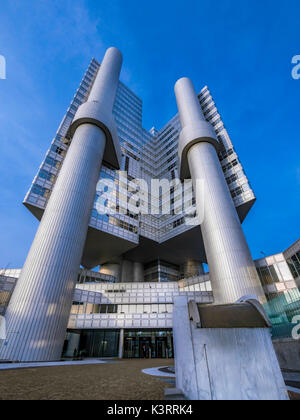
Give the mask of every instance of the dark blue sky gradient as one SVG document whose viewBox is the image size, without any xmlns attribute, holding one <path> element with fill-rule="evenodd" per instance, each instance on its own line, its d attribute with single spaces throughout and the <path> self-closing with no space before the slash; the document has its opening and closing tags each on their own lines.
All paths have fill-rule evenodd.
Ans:
<svg viewBox="0 0 300 420">
<path fill-rule="evenodd" d="M 299 139 L 300 134 L 299 115 L 300 81 L 291 78 L 292 57 L 300 53 L 299 19 L 300 15 L 300 1 L 236 0 L 198 1 L 156 0 L 150 2 L 142 0 L 29 0 L 2 0 L 0 19 L 0 55 L 5 55 L 7 62 L 7 80 L 0 80 L 0 190 L 1 194 L 0 207 L 0 267 L 22 267 L 37 226 L 35 219 L 22 205 L 22 201 L 73 95 L 92 56 L 101 59 L 106 48 L 112 45 L 119 47 L 125 56 L 121 79 L 144 100 L 144 126 L 149 129 L 153 124 L 159 129 L 177 112 L 173 88 L 178 77 L 187 76 L 192 78 L 198 91 L 207 83 L 211 91 L 257 197 L 257 202 L 243 225 L 254 257 L 259 259 L 261 251 L 270 254 L 282 251 L 299 237 L 300 176 Z"/>
</svg>

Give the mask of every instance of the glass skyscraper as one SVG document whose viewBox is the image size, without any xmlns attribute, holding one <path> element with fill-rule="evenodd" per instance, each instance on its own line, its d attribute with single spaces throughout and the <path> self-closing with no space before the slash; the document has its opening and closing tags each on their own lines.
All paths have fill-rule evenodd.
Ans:
<svg viewBox="0 0 300 420">
<path fill-rule="evenodd" d="M 47 255 L 40 257 L 45 243 L 40 238 L 39 249 L 32 250 L 23 271 L 3 272 L 0 278 L 0 314 L 7 313 L 8 337 L 6 344 L 0 341 L 0 359 L 21 360 L 50 360 L 61 355 L 73 357 L 75 353 L 93 357 L 104 356 L 141 357 L 146 348 L 150 357 L 173 357 L 172 328 L 173 298 L 182 294 L 202 304 L 212 303 L 217 271 L 211 274 L 205 273 L 204 264 L 209 263 L 210 272 L 214 267 L 208 249 L 210 233 L 204 230 L 199 220 L 195 186 L 190 182 L 184 190 L 184 210 L 182 206 L 182 187 L 184 183 L 179 151 L 183 127 L 180 116 L 176 115 L 159 130 L 154 127 L 148 131 L 142 126 L 143 104 L 141 99 L 117 78 L 121 60 L 116 49 L 110 49 L 101 65 L 96 59 L 92 60 L 45 156 L 24 201 L 25 206 L 41 221 L 40 230 L 47 223 L 52 230 L 61 223 L 55 217 L 63 216 L 65 221 L 74 220 L 74 230 L 81 227 L 80 212 L 89 212 L 86 230 L 80 237 L 72 237 L 72 231 L 66 229 L 64 243 L 59 246 L 61 231 L 52 233 L 52 242 L 47 245 Z M 255 196 L 209 89 L 206 85 L 196 97 L 203 117 L 211 129 L 215 140 L 218 160 L 226 186 L 226 200 L 235 207 L 239 222 L 243 222 L 255 201 Z M 93 151 L 86 157 L 84 138 L 100 139 L 100 130 L 106 133 L 106 142 L 94 184 L 85 186 L 86 194 L 79 183 L 86 178 L 93 158 Z M 27 292 L 31 299 L 45 299 L 40 315 L 26 324 L 30 331 L 24 338 L 29 349 L 9 350 L 9 341 L 14 349 L 21 345 L 12 331 L 12 326 L 17 329 L 25 325 L 22 313 L 27 304 Z M 112 104 L 112 119 L 108 115 L 103 121 L 99 115 L 107 111 L 101 107 L 101 98 L 108 94 L 105 88 L 115 89 Z M 70 182 L 67 191 L 59 192 L 59 182 L 68 164 L 75 180 L 78 173 L 78 184 Z M 155 190 L 151 188 L 153 179 L 160 181 L 167 180 L 173 185 L 168 194 L 161 188 Z M 51 292 L 46 274 L 57 281 L 52 287 L 59 289 L 61 282 L 66 284 L 60 295 Z M 135 212 L 127 205 L 138 190 L 141 198 L 137 206 L 140 211 Z M 63 255 L 70 244 L 82 241 L 82 249 L 75 249 L 69 256 Z M 76 253 L 83 256 L 67 269 L 67 262 Z M 61 208 L 61 204 L 74 187 L 73 199 Z M 83 209 L 88 192 L 92 197 L 91 208 Z M 77 166 L 68 161 L 72 153 L 78 157 Z M 14 320 L 13 308 L 19 308 L 20 319 Z M 288 263 L 298 269 L 292 255 Z M 141 210 L 149 207 L 149 202 L 155 211 L 149 212 Z M 52 316 L 61 323 L 57 331 Z M 166 204 L 170 205 L 170 212 L 162 212 Z M 25 285 L 25 271 L 30 279 Z M 258 268 L 259 277 L 263 276 L 262 268 Z M 80 151 L 74 149 L 83 141 Z M 40 330 L 34 331 L 35 323 L 39 325 Z M 114 130 L 111 120 L 115 123 L 117 136 Z M 84 135 L 79 136 L 81 130 L 86 130 Z M 90 271 L 100 266 L 98 272 Z M 84 162 L 79 161 L 81 152 Z M 58 261 L 56 268 L 54 252 Z M 45 284 L 39 282 L 41 277 Z"/>
</svg>

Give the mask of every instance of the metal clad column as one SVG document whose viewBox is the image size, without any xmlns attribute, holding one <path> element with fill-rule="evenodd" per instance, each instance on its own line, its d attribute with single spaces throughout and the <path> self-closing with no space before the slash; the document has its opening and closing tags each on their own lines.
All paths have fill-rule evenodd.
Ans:
<svg viewBox="0 0 300 420">
<path fill-rule="evenodd" d="M 47 361 L 60 359 L 80 265 L 98 180 L 107 141 L 107 136 L 99 126 L 88 121 L 88 114 L 86 120 L 77 126 L 72 141 L 29 253 L 6 313 L 7 331 L 7 340 L 0 348 L 0 360 L 29 361 Z M 91 93 L 92 101 L 105 102 L 107 114 L 112 111 L 122 63 L 121 53 L 116 48 L 111 48 L 106 53 Z M 93 114 L 93 120 L 97 119 L 101 122 L 101 111 L 97 115 Z"/>
<path fill-rule="evenodd" d="M 114 262 L 110 262 L 110 263 L 103 264 L 100 268 L 99 272 L 103 274 L 108 275 L 115 277 L 115 279 L 116 283 L 120 282 L 121 268 L 121 263 Z"/>
<path fill-rule="evenodd" d="M 183 266 L 183 270 L 184 278 L 188 278 L 200 276 L 205 274 L 203 264 L 199 261 L 189 259 L 189 260 L 186 261 Z"/>
<path fill-rule="evenodd" d="M 256 271 L 228 186 L 226 182 L 216 150 L 217 140 L 211 125 L 206 122 L 193 85 L 189 79 L 183 78 L 176 83 L 175 90 L 182 130 L 179 147 L 182 167 L 188 166 L 194 185 L 196 193 L 196 200 L 199 213 L 204 199 L 204 220 L 201 226 L 207 258 L 210 270 L 210 275 L 216 304 L 232 303 L 245 295 L 254 295 L 264 300 L 265 296 Z M 196 188 L 196 179 L 204 181 L 204 192 L 202 197 Z"/>
<path fill-rule="evenodd" d="M 137 283 L 140 282 L 144 282 L 144 266 L 143 264 L 138 262 L 134 262 L 133 265 L 133 282 Z"/>
</svg>

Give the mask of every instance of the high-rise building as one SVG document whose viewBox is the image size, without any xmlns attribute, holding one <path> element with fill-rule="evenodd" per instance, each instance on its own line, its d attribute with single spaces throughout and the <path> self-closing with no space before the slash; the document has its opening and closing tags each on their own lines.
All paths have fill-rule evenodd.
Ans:
<svg viewBox="0 0 300 420">
<path fill-rule="evenodd" d="M 10 276 L 20 280 L 11 282 L 12 297 L 6 311 L 7 340 L 0 342 L 0 359 L 26 361 L 59 359 L 62 353 L 72 356 L 75 351 L 83 351 L 90 356 L 111 355 L 139 356 L 145 343 L 154 356 L 172 356 L 172 305 L 174 296 L 184 293 L 200 303 L 211 303 L 214 297 L 217 303 L 233 302 L 245 295 L 254 295 L 264 300 L 265 296 L 240 225 L 255 202 L 255 196 L 209 89 L 206 85 L 197 96 L 189 79 L 181 79 L 175 87 L 179 112 L 161 129 L 146 130 L 142 125 L 143 107 L 142 100 L 119 80 L 122 58 L 118 49 L 110 48 L 101 64 L 93 58 L 24 200 L 25 205 L 41 223 L 22 272 Z M 196 179 L 203 180 L 202 190 L 197 187 Z M 210 271 L 210 277 L 203 266 L 208 263 Z M 204 221 L 199 217 L 204 211 Z M 99 272 L 91 271 L 99 266 Z M 168 191 L 165 180 L 171 187 Z"/>
</svg>

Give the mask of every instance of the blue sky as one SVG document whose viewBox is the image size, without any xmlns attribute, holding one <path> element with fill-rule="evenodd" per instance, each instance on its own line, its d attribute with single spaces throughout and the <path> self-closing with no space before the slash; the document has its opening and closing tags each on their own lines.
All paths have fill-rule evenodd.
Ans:
<svg viewBox="0 0 300 420">
<path fill-rule="evenodd" d="M 292 80 L 292 56 L 300 53 L 299 21 L 300 1 L 236 0 L 209 1 L 199 0 L 138 0 L 2 0 L 0 20 L 0 55 L 5 56 L 7 63 L 7 80 L 0 80 L 0 150 L 2 161 L 0 168 L 0 233 L 0 267 L 19 267 L 23 264 L 37 227 L 35 219 L 22 205 L 23 199 L 65 111 L 92 56 L 101 59 L 106 48 L 113 45 L 121 49 L 125 58 L 121 79 L 144 100 L 144 126 L 149 129 L 153 124 L 160 128 L 176 113 L 176 104 L 173 90 L 174 84 L 179 77 L 190 76 L 198 90 L 206 84 L 210 87 L 234 144 L 257 196 L 257 202 L 243 226 L 254 258 L 259 258 L 261 250 L 267 254 L 280 252 L 299 238 L 300 175 L 299 142 L 300 133 L 299 116 L 300 80 Z"/>
</svg>

